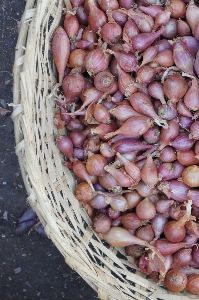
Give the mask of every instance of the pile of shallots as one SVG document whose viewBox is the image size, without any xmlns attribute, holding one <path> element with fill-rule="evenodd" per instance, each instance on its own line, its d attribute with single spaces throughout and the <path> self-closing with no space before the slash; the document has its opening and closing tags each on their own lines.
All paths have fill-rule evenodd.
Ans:
<svg viewBox="0 0 199 300">
<path fill-rule="evenodd" d="M 71 0 L 67 5 L 63 27 L 58 27 L 53 37 L 52 48 L 54 59 L 63 93 L 56 93 L 56 102 L 60 108 L 54 116 L 54 124 L 59 128 L 66 128 L 67 135 L 58 137 L 56 142 L 59 149 L 66 157 L 65 165 L 73 171 L 79 182 L 75 191 L 76 198 L 84 204 L 93 223 L 93 228 L 100 237 L 112 246 L 125 248 L 128 259 L 157 282 L 163 282 L 170 291 L 179 292 L 185 289 L 194 294 L 199 294 L 199 250 L 197 243 L 199 236 L 199 145 L 199 88 L 198 84 L 199 68 L 199 7 L 193 1 L 181 0 L 162 1 L 158 0 L 140 0 L 135 3 L 131 0 L 79 0 Z"/>
</svg>

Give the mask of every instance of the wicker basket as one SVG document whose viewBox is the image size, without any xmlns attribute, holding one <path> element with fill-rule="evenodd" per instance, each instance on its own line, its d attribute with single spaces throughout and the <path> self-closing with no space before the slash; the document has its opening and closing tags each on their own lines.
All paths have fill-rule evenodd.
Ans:
<svg viewBox="0 0 199 300">
<path fill-rule="evenodd" d="M 51 94 L 52 88 L 56 83 L 55 73 L 51 58 L 51 41 L 53 33 L 60 22 L 64 5 L 63 0 L 27 0 L 25 11 L 23 15 L 16 51 L 14 70 L 14 108 L 13 117 L 15 125 L 16 149 L 23 178 L 27 190 L 29 203 L 35 211 L 43 224 L 48 236 L 63 255 L 67 264 L 79 273 L 84 280 L 97 292 L 100 299 L 106 300 L 110 299 L 115 300 L 149 299 L 154 300 L 159 298 L 166 300 L 197 299 L 199 297 L 186 293 L 174 295 L 159 287 L 142 273 L 133 268 L 124 255 L 124 250 L 111 247 L 104 244 L 95 234 L 92 229 L 90 220 L 86 213 L 74 196 L 75 179 L 68 169 L 62 165 L 63 159 L 56 146 L 55 141 L 57 130 L 53 125 L 53 116 L 56 109 L 53 97 Z"/>
</svg>

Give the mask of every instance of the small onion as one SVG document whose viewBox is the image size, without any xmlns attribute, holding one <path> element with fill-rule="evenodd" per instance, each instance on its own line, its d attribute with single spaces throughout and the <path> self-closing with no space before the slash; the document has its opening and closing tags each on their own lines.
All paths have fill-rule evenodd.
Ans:
<svg viewBox="0 0 199 300">
<path fill-rule="evenodd" d="M 86 203 L 90 202 L 90 200 L 91 200 L 93 196 L 93 192 L 90 186 L 87 182 L 82 182 L 78 185 L 77 186 L 75 190 L 75 196 L 78 200 L 78 201 Z"/>
<path fill-rule="evenodd" d="M 184 267 L 188 266 L 192 259 L 191 251 L 193 251 L 190 248 L 188 249 L 181 249 L 174 253 L 173 258 L 173 264 L 175 264 L 175 266 L 179 268 L 180 267 Z"/>
<path fill-rule="evenodd" d="M 164 281 L 165 286 L 171 291 L 175 293 L 180 292 L 185 289 L 185 288 L 187 284 L 187 277 L 181 270 L 177 269 L 172 269 L 174 270 L 170 270 L 166 275 Z"/>
<path fill-rule="evenodd" d="M 199 294 L 199 274 L 192 274 L 188 276 L 187 281 L 186 290 L 191 293 L 197 295 Z"/>
<path fill-rule="evenodd" d="M 107 160 L 100 154 L 96 154 L 90 153 L 89 152 L 88 157 L 86 164 L 86 168 L 88 172 L 92 175 L 101 176 L 105 173 L 104 168 L 107 164 Z"/>
<path fill-rule="evenodd" d="M 111 221 L 110 217 L 106 216 L 108 215 L 100 214 L 98 214 L 94 217 L 93 222 L 93 226 L 94 230 L 98 233 L 104 233 L 108 232 L 111 226 Z"/>
<path fill-rule="evenodd" d="M 138 229 L 137 230 L 135 234 L 135 236 L 139 238 L 148 242 L 150 242 L 154 239 L 155 235 L 151 225 L 150 224 L 146 224 L 148 225 L 143 226 Z"/>
<path fill-rule="evenodd" d="M 199 166 L 195 165 L 191 165 L 191 166 L 186 167 L 183 172 L 182 175 L 183 182 L 190 187 L 198 187 L 199 185 Z"/>
<path fill-rule="evenodd" d="M 139 218 L 143 220 L 150 220 L 154 218 L 156 214 L 156 209 L 153 203 L 150 201 L 148 197 L 143 200 L 139 202 L 136 208 L 136 213 Z"/>
</svg>

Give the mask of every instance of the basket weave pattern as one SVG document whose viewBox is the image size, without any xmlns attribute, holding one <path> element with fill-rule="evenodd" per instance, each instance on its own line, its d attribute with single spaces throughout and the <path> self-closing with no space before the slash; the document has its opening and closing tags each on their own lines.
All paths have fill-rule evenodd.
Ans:
<svg viewBox="0 0 199 300">
<path fill-rule="evenodd" d="M 124 249 L 118 249 L 105 245 L 92 230 L 91 221 L 84 209 L 76 199 L 73 194 L 76 182 L 74 177 L 68 169 L 63 166 L 63 157 L 58 150 L 55 141 L 57 135 L 65 132 L 58 132 L 53 123 L 53 118 L 56 108 L 51 91 L 56 82 L 54 67 L 50 59 L 51 55 L 51 42 L 54 31 L 60 23 L 64 5 L 63 0 L 27 0 L 26 8 L 22 17 L 21 26 L 16 51 L 14 70 L 14 108 L 13 117 L 15 125 L 16 149 L 22 174 L 28 195 L 28 202 L 35 211 L 40 219 L 48 236 L 63 255 L 67 264 L 79 273 L 82 278 L 94 289 L 98 292 L 99 298 L 103 300 L 115 300 L 150 299 L 179 300 L 198 299 L 198 297 L 187 293 L 174 295 L 159 287 L 151 280 L 147 279 L 145 275 L 133 268 L 129 261 L 125 258 Z"/>
</svg>

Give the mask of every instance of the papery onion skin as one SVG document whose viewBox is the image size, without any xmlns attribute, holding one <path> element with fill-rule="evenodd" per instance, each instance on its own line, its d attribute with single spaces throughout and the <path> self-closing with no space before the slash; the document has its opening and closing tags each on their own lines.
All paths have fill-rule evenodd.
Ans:
<svg viewBox="0 0 199 300">
<path fill-rule="evenodd" d="M 117 212 L 123 212 L 127 210 L 128 209 L 128 205 L 126 200 L 123 196 L 119 195 L 114 195 L 112 196 L 111 194 L 110 198 L 108 195 L 106 198 L 106 202 L 109 203 L 110 203 L 111 208 Z"/>
<path fill-rule="evenodd" d="M 138 51 L 143 51 L 147 49 L 164 31 L 165 29 L 163 26 L 161 29 L 156 32 L 148 33 L 143 33 L 136 35 L 138 36 L 133 37 L 132 41 L 132 45 L 133 49 L 137 50 Z"/>
<path fill-rule="evenodd" d="M 182 248 L 186 247 L 186 243 L 182 242 L 176 243 L 169 242 L 168 240 L 164 239 L 157 239 L 153 245 L 160 251 L 160 253 L 164 256 L 170 255 L 174 253 L 178 250 Z"/>
<path fill-rule="evenodd" d="M 113 86 L 114 80 L 113 75 L 108 71 L 101 71 L 103 72 L 98 72 L 94 78 L 94 84 L 96 88 L 100 91 L 105 93 L 106 92 L 110 91 L 110 90 Z"/>
<path fill-rule="evenodd" d="M 191 165 L 184 169 L 183 173 L 182 174 L 182 178 L 184 183 L 190 187 L 198 187 L 199 185 L 199 166 L 195 165 Z"/>
<path fill-rule="evenodd" d="M 180 115 L 179 116 L 179 124 L 181 128 L 182 126 L 182 129 L 184 129 L 190 130 L 190 127 L 194 122 L 192 118 Z M 192 138 L 190 134 L 190 139 Z M 182 131 L 184 130 L 182 130 L 180 130 Z"/>
<path fill-rule="evenodd" d="M 86 13 L 83 5 L 80 5 L 76 10 L 76 15 L 78 20 L 81 25 L 87 26 L 88 24 L 87 14 Z"/>
<path fill-rule="evenodd" d="M 150 67 L 145 65 L 145 66 L 140 67 L 137 71 L 136 76 L 137 74 L 137 81 L 141 84 L 147 84 L 151 82 L 155 78 L 156 72 L 155 68 Z"/>
<path fill-rule="evenodd" d="M 70 101 L 74 100 L 75 97 L 80 96 L 80 95 L 84 90 L 85 83 L 83 75 L 80 73 L 71 71 L 71 73 L 67 76 L 65 77 L 63 81 L 62 86 L 66 100 L 66 102 L 70 102 Z"/>
<path fill-rule="evenodd" d="M 110 114 L 108 108 L 102 104 L 97 104 L 94 109 L 93 114 L 94 117 L 97 122 L 106 123 L 110 123 Z"/>
<path fill-rule="evenodd" d="M 115 107 L 110 110 L 111 114 L 119 120 L 124 121 L 128 120 L 131 117 L 135 116 L 139 116 L 140 114 L 135 111 L 130 105 L 122 104 L 120 105 L 119 105 Z"/>
<path fill-rule="evenodd" d="M 69 58 L 70 52 L 70 42 L 67 34 L 63 28 L 62 27 L 58 27 L 55 32 L 53 37 L 52 44 L 52 50 L 55 63 L 56 66 L 59 74 L 59 82 L 61 83 L 63 79 L 64 75 L 64 71 Z"/>
<path fill-rule="evenodd" d="M 98 194 L 92 198 L 89 204 L 90 204 L 92 208 L 98 209 L 102 209 L 107 207 L 108 205 L 109 204 L 105 202 L 105 195 L 101 194 Z"/>
<path fill-rule="evenodd" d="M 104 41 L 110 45 L 113 45 L 118 43 L 122 36 L 122 29 L 120 25 L 115 22 L 111 22 L 104 24 L 101 30 L 101 34 Z"/>
<path fill-rule="evenodd" d="M 165 237 L 171 242 L 180 242 L 184 239 L 186 234 L 186 230 L 184 226 L 178 226 L 177 228 L 178 221 L 172 220 L 165 225 L 164 230 Z"/>
<path fill-rule="evenodd" d="M 107 23 L 107 18 L 106 14 L 95 5 L 94 0 L 89 0 L 88 2 L 90 10 L 89 12 L 88 19 L 88 23 L 92 30 L 96 31 L 100 28 L 105 24 Z"/>
<path fill-rule="evenodd" d="M 179 134 L 179 124 L 176 119 L 168 121 L 168 128 L 163 128 L 161 129 L 160 138 L 160 145 L 159 150 L 161 150 L 177 137 Z"/>
<path fill-rule="evenodd" d="M 164 231 L 164 227 L 165 225 L 168 221 L 168 219 L 161 214 L 157 214 L 151 221 L 151 225 L 155 234 L 156 239 L 157 238 L 161 237 L 160 236 Z"/>
<path fill-rule="evenodd" d="M 93 196 L 93 192 L 90 186 L 87 182 L 83 182 L 78 185 L 77 186 L 75 190 L 75 197 L 76 197 L 78 201 L 86 203 L 89 203 Z"/>
<path fill-rule="evenodd" d="M 194 143 L 194 140 L 190 138 L 189 137 L 188 133 L 180 133 L 171 143 L 170 141 L 170 145 L 174 147 L 176 150 L 185 151 L 191 149 Z"/>
<path fill-rule="evenodd" d="M 109 9 L 110 10 L 117 9 L 119 8 L 119 4 L 117 0 L 108 0 L 110 1 L 103 0 L 99 0 L 98 2 L 101 9 L 105 12 Z"/>
<path fill-rule="evenodd" d="M 194 61 L 194 57 L 185 43 L 181 41 L 174 43 L 173 48 L 173 56 L 175 64 L 179 69 L 186 73 L 191 74 L 189 75 L 194 75 L 193 68 Z"/>
<path fill-rule="evenodd" d="M 176 160 L 177 156 L 175 151 L 173 147 L 169 146 L 166 146 L 160 153 L 159 159 L 163 162 L 167 163 L 172 162 L 175 160 Z"/>
<path fill-rule="evenodd" d="M 110 144 L 107 143 L 109 142 L 105 142 L 101 144 L 100 147 L 100 152 L 103 156 L 107 158 L 114 157 L 115 155 L 115 151 L 111 148 Z"/>
<path fill-rule="evenodd" d="M 189 117 L 193 118 L 191 117 L 193 116 L 188 108 L 181 99 L 177 104 L 177 111 L 179 115 Z"/>
<path fill-rule="evenodd" d="M 139 30 L 135 22 L 131 19 L 129 19 L 125 24 L 123 30 L 123 40 L 126 40 L 124 41 L 129 42 L 129 39 L 133 38 L 135 36 L 139 33 Z"/>
<path fill-rule="evenodd" d="M 158 14 L 163 11 L 163 7 L 162 7 L 159 5 L 154 5 L 150 6 L 139 6 L 139 9 L 146 14 L 147 14 L 154 18 L 155 19 Z"/>
<path fill-rule="evenodd" d="M 129 209 L 135 208 L 137 205 L 142 199 L 141 195 L 138 195 L 140 194 L 136 191 L 132 191 L 132 192 L 124 194 L 125 199 L 126 198 L 128 205 Z"/>
<path fill-rule="evenodd" d="M 138 245 L 131 245 L 126 247 L 125 246 L 125 251 L 127 256 L 131 256 L 135 258 L 136 259 L 140 258 L 144 252 L 144 248 Z"/>
<path fill-rule="evenodd" d="M 176 267 L 184 267 L 188 266 L 192 259 L 191 251 L 193 251 L 189 248 L 185 248 L 187 249 L 181 249 L 174 253 L 173 258 L 173 265 L 176 265 Z"/>
<path fill-rule="evenodd" d="M 196 155 L 194 151 L 190 149 L 191 150 L 183 151 L 177 151 L 177 158 L 180 163 L 185 166 L 188 166 L 199 163 L 198 159 L 194 156 Z"/>
<path fill-rule="evenodd" d="M 188 23 L 191 28 L 193 34 L 194 34 L 195 28 L 199 22 L 199 10 L 197 5 L 192 1 L 190 1 L 188 7 L 187 5 L 186 15 L 186 19 Z"/>
<path fill-rule="evenodd" d="M 71 118 L 69 122 L 67 123 L 66 128 L 68 131 L 72 131 L 76 129 L 79 130 L 83 130 L 84 128 L 84 127 L 80 121 L 79 119 L 75 118 Z"/>
<path fill-rule="evenodd" d="M 186 81 L 179 73 L 175 73 L 173 74 L 168 76 L 163 85 L 163 89 L 164 93 L 168 98 L 173 105 L 179 101 L 185 94 L 188 88 L 188 86 Z"/>
<path fill-rule="evenodd" d="M 88 157 L 86 164 L 86 168 L 88 172 L 92 175 L 100 176 L 104 175 L 105 171 L 104 172 L 104 168 L 107 164 L 107 161 L 105 157 L 104 157 L 100 154 L 95 154 L 91 153 Z"/>
<path fill-rule="evenodd" d="M 70 161 L 73 161 L 73 144 L 71 140 L 68 136 L 60 136 L 60 138 L 59 136 L 57 140 L 56 143 L 57 141 L 57 146 L 60 151 L 65 155 L 67 156 Z"/>
<path fill-rule="evenodd" d="M 165 67 L 169 67 L 173 65 L 174 64 L 172 51 L 167 49 L 165 50 L 164 50 L 160 52 L 159 53 L 154 59 L 154 61 L 155 61 L 161 66 Z"/>
<path fill-rule="evenodd" d="M 193 110 L 195 111 L 199 109 L 199 91 L 198 82 L 196 78 L 194 77 L 193 81 L 192 79 L 192 84 L 191 86 L 186 93 L 184 97 L 184 102 L 187 107 L 191 110 Z"/>
<path fill-rule="evenodd" d="M 121 26 L 124 26 L 128 19 L 126 13 L 125 15 L 122 11 L 118 10 L 113 10 L 112 13 L 112 17 L 115 21 L 117 23 Z"/>
<path fill-rule="evenodd" d="M 111 246 L 118 247 L 124 247 L 135 244 L 153 249 L 153 251 L 156 251 L 156 249 L 151 245 L 147 242 L 140 239 L 136 237 L 125 229 L 120 227 L 112 227 L 107 233 L 100 235 L 100 238 L 105 239 Z"/>
<path fill-rule="evenodd" d="M 186 21 L 184 21 L 180 19 L 177 21 L 178 29 L 178 34 L 183 37 L 184 36 L 188 36 L 192 33 L 191 32 L 190 28 Z"/>
<path fill-rule="evenodd" d="M 84 71 L 84 59 L 87 53 L 87 51 L 85 50 L 79 49 L 75 49 L 75 50 L 71 52 L 69 59 L 68 65 L 72 68 L 78 68 L 81 72 Z"/>
<path fill-rule="evenodd" d="M 156 205 L 156 208 L 157 212 L 161 213 L 165 213 L 173 203 L 173 200 L 159 200 Z"/>
<path fill-rule="evenodd" d="M 145 163 L 142 168 L 141 173 L 141 177 L 144 182 L 150 187 L 154 187 L 158 182 L 159 181 L 158 177 L 158 173 L 157 168 L 151 156 L 152 155 L 148 155 Z"/>
<path fill-rule="evenodd" d="M 150 242 L 154 239 L 155 235 L 151 225 L 149 224 L 146 225 L 141 227 L 137 229 L 136 234 L 135 232 L 135 236 L 139 238 L 148 242 Z"/>
<path fill-rule="evenodd" d="M 157 193 L 157 189 L 155 188 L 151 188 L 148 186 L 141 180 L 136 186 L 135 188 L 142 197 L 147 197 Z"/>
<path fill-rule="evenodd" d="M 187 194 L 189 200 L 192 200 L 192 202 L 194 206 L 199 208 L 199 190 L 195 189 L 190 189 Z"/>
<path fill-rule="evenodd" d="M 119 219 L 125 228 L 130 229 L 135 229 L 139 228 L 142 224 L 142 220 L 134 213 L 128 213 L 126 214 L 125 214 L 119 218 Z"/>
<path fill-rule="evenodd" d="M 172 120 L 177 117 L 177 112 L 176 108 L 172 105 L 173 106 L 162 104 L 164 105 L 161 105 L 158 109 L 158 114 L 161 118 L 166 120 L 168 121 Z"/>
<path fill-rule="evenodd" d="M 199 293 L 199 274 L 192 274 L 188 276 L 187 281 L 186 290 L 192 294 L 198 295 Z"/>
<path fill-rule="evenodd" d="M 191 137 L 195 140 L 199 140 L 199 121 L 194 122 L 192 125 L 191 123 L 190 129 Z"/>
<path fill-rule="evenodd" d="M 181 270 L 177 269 L 172 269 L 174 270 L 170 270 L 166 275 L 164 281 L 165 286 L 171 291 L 175 293 L 180 292 L 185 289 L 185 288 L 187 284 L 187 277 Z"/>
<path fill-rule="evenodd" d="M 108 134 L 106 134 L 105 138 L 109 138 L 118 134 L 122 134 L 129 135 L 133 137 L 136 137 L 145 133 L 152 125 L 152 119 L 149 118 L 144 116 L 140 116 L 136 117 L 137 116 L 129 118 L 127 121 L 124 122 L 124 123 L 119 129 L 114 132 L 112 132 Z"/>
<path fill-rule="evenodd" d="M 64 28 L 69 37 L 71 41 L 74 41 L 76 37 L 76 35 L 79 29 L 79 24 L 78 20 L 76 16 L 69 13 L 66 13 L 64 21 Z"/>
<path fill-rule="evenodd" d="M 117 184 L 122 186 L 125 187 L 130 187 L 135 185 L 136 184 L 134 180 L 125 172 L 124 171 L 122 168 L 118 169 L 113 166 L 109 165 L 108 165 L 104 167 L 104 170 L 111 174 L 114 178 L 116 180 Z"/>
<path fill-rule="evenodd" d="M 171 17 L 175 18 L 176 19 L 183 18 L 185 17 L 186 9 L 186 4 L 181 0 L 171 0 L 169 4 L 169 7 L 171 7 Z"/>
<path fill-rule="evenodd" d="M 155 40 L 154 45 L 158 47 L 158 52 L 160 52 L 164 50 L 168 49 L 172 50 L 172 46 L 171 45 L 168 41 L 167 39 L 162 39 L 157 41 L 156 42 Z"/>
<path fill-rule="evenodd" d="M 145 140 L 148 144 L 154 144 L 158 142 L 160 138 L 160 130 L 158 126 L 156 125 L 154 125 L 154 126 L 148 129 L 148 131 L 143 134 L 143 136 Z"/>
<path fill-rule="evenodd" d="M 189 186 L 187 185 L 183 182 L 176 180 L 170 180 L 170 181 L 162 183 L 159 183 L 161 184 L 157 187 L 161 190 L 163 190 L 168 197 L 173 199 L 179 202 L 183 202 L 187 200 L 188 200 L 187 194 L 189 190 Z"/>
<path fill-rule="evenodd" d="M 121 190 L 121 188 L 117 183 L 115 179 L 114 179 L 112 175 L 106 172 L 105 173 L 103 176 L 99 176 L 98 178 L 99 182 L 103 188 L 104 187 L 105 189 L 112 190 L 116 190 L 118 192 L 122 191 Z"/>
<path fill-rule="evenodd" d="M 169 21 L 171 13 L 171 10 L 167 9 L 165 10 L 164 10 L 158 13 L 156 17 L 155 16 L 155 21 L 153 29 L 155 31 L 160 27 L 163 25 L 164 25 Z"/>
<path fill-rule="evenodd" d="M 109 62 L 109 54 L 103 52 L 103 49 L 98 48 L 89 52 L 85 57 L 85 68 L 90 75 L 93 76 L 100 72 L 100 71 L 104 71 L 108 68 Z"/>
<path fill-rule="evenodd" d="M 175 37 L 177 34 L 177 20 L 174 18 L 170 18 L 170 19 L 164 26 L 165 30 L 162 35 L 163 37 L 167 39 L 171 39 Z"/>
<path fill-rule="evenodd" d="M 143 59 L 141 64 L 140 67 L 141 67 L 146 64 L 152 61 L 153 61 L 153 60 L 156 56 L 158 53 L 158 47 L 156 46 L 151 46 L 145 50 L 142 54 Z M 131 21 L 130 19 L 129 21 Z"/>
<path fill-rule="evenodd" d="M 108 216 L 113 220 L 117 220 L 115 219 L 120 220 L 118 218 L 120 217 L 121 213 L 122 212 L 114 210 L 111 206 L 109 208 L 108 206 L 107 212 Z"/>
<path fill-rule="evenodd" d="M 98 233 L 104 233 L 108 232 L 109 228 L 110 230 L 111 224 L 111 220 L 107 215 L 101 214 L 97 214 L 93 219 L 93 226 L 94 230 Z"/>
<path fill-rule="evenodd" d="M 145 198 L 145 199 L 139 202 L 136 208 L 136 213 L 139 218 L 143 220 L 150 220 L 154 218 L 156 214 L 156 209 L 154 205 L 149 199 L 150 198 Z"/>
</svg>

